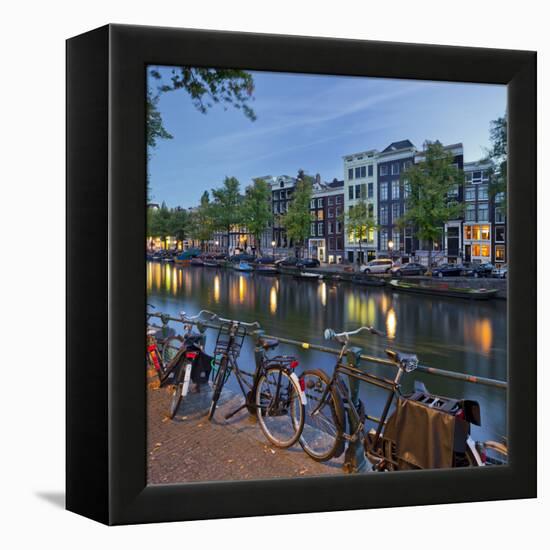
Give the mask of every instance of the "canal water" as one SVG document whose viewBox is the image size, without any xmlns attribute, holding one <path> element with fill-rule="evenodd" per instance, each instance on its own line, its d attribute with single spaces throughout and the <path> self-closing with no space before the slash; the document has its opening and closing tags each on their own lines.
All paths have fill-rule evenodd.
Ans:
<svg viewBox="0 0 550 550">
<path fill-rule="evenodd" d="M 349 284 L 297 280 L 287 275 L 270 276 L 237 272 L 232 270 L 147 262 L 147 301 L 161 311 L 176 316 L 183 310 L 192 315 L 205 308 L 225 317 L 248 321 L 258 321 L 267 333 L 302 341 L 331 346 L 337 345 L 323 340 L 323 330 L 328 327 L 337 331 L 352 330 L 362 325 L 371 325 L 386 333 L 388 338 L 366 335 L 354 338 L 353 343 L 363 348 L 365 354 L 385 357 L 384 349 L 388 347 L 417 354 L 421 364 L 442 369 L 507 381 L 506 339 L 507 325 L 506 300 L 471 301 L 404 294 L 378 287 L 360 287 Z M 439 395 L 478 400 L 481 407 L 482 427 L 471 426 L 474 439 L 500 439 L 507 435 L 506 396 L 505 390 L 415 372 L 403 378 L 403 391 L 410 391 L 415 379 L 424 382 L 431 392 Z M 277 352 L 297 355 L 300 362 L 298 373 L 305 368 L 320 368 L 331 374 L 336 359 L 333 355 L 280 345 Z M 363 387 L 360 392 L 368 414 L 379 417 L 386 394 L 378 388 Z M 252 345 L 249 338 L 238 361 L 241 368 L 253 370 Z M 373 372 L 385 376 L 392 376 L 392 367 L 370 365 L 363 365 Z M 207 351 L 211 352 L 216 338 L 216 331 L 208 330 Z"/>
</svg>

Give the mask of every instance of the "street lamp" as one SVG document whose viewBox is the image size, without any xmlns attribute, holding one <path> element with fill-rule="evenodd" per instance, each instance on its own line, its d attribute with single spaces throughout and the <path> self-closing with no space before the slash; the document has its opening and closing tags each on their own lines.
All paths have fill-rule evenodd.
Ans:
<svg viewBox="0 0 550 550">
<path fill-rule="evenodd" d="M 393 254 L 394 242 L 391 240 L 389 240 L 388 243 L 388 248 L 390 252 L 390 258 L 393 262 Z"/>
<path fill-rule="evenodd" d="M 276 243 L 275 239 L 274 241 L 273 239 L 271 243 L 272 247 L 272 255 L 274 258 L 274 250 Z"/>
</svg>

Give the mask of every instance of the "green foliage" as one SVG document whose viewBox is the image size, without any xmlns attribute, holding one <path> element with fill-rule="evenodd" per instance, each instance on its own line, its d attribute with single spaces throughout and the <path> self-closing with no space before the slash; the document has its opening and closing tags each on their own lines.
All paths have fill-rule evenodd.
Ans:
<svg viewBox="0 0 550 550">
<path fill-rule="evenodd" d="M 150 75 L 159 82 L 156 94 L 149 88 L 147 100 L 147 143 L 150 148 L 155 148 L 159 139 L 172 139 L 171 135 L 164 127 L 161 114 L 158 109 L 158 102 L 160 94 L 181 89 L 185 90 L 191 98 L 193 104 L 201 113 L 205 113 L 216 104 L 221 104 L 226 111 L 229 105 L 241 110 L 250 121 L 256 120 L 256 115 L 253 109 L 247 104 L 253 99 L 254 83 L 252 75 L 246 71 L 230 69 L 220 69 L 185 67 L 174 67 L 168 82 L 164 81 L 160 72 L 154 69 L 150 71 Z"/>
<path fill-rule="evenodd" d="M 206 191 L 202 194 L 200 205 L 189 214 L 189 236 L 193 239 L 201 242 L 204 246 L 204 242 L 210 240 L 214 231 L 214 228 L 211 209 L 212 209 L 208 191 Z"/>
<path fill-rule="evenodd" d="M 242 197 L 240 193 L 240 183 L 235 177 L 226 177 L 221 187 L 212 190 L 213 202 L 211 206 L 211 211 L 214 229 L 226 231 L 229 240 L 229 234 L 232 227 L 242 223 Z"/>
<path fill-rule="evenodd" d="M 189 218 L 188 214 L 186 210 L 180 208 L 176 208 L 170 212 L 170 217 L 168 221 L 168 228 L 169 234 L 174 236 L 177 241 L 183 241 L 187 237 L 189 226 Z"/>
<path fill-rule="evenodd" d="M 490 191 L 493 196 L 500 193 L 503 193 L 503 200 L 500 204 L 505 208 L 507 203 L 507 112 L 503 116 L 491 121 L 490 134 L 491 148 L 487 151 L 488 155 L 486 160 L 491 163 L 490 178 L 491 178 Z"/>
<path fill-rule="evenodd" d="M 171 235 L 170 226 L 171 212 L 163 201 L 159 210 L 155 210 L 150 209 L 148 216 L 148 224 L 147 231 L 148 235 L 155 237 L 160 237 L 164 242 L 167 236 Z"/>
<path fill-rule="evenodd" d="M 271 189 L 268 183 L 261 179 L 256 179 L 246 192 L 241 211 L 242 219 L 248 230 L 255 238 L 258 251 L 261 255 L 261 236 L 268 227 L 272 216 L 270 203 Z"/>
<path fill-rule="evenodd" d="M 287 232 L 287 236 L 295 242 L 299 248 L 303 247 L 310 233 L 310 226 L 312 219 L 310 211 L 310 203 L 312 196 L 312 184 L 304 178 L 298 180 L 295 190 L 293 194 L 293 199 L 289 206 L 287 213 L 281 217 L 281 223 Z"/>
<path fill-rule="evenodd" d="M 359 251 L 362 247 L 362 242 L 367 241 L 369 233 L 373 230 L 377 230 L 378 226 L 375 220 L 373 210 L 369 210 L 369 206 L 364 198 L 361 198 L 360 201 L 350 208 L 349 211 L 341 215 L 341 220 L 345 222 L 346 231 L 351 238 L 359 244 Z"/>
<path fill-rule="evenodd" d="M 453 164 L 453 154 L 446 151 L 440 142 L 425 142 L 424 147 L 424 159 L 418 164 L 412 166 L 405 172 L 404 177 L 409 182 L 409 193 L 406 212 L 399 222 L 400 226 L 411 225 L 415 230 L 415 234 L 420 240 L 428 243 L 430 252 L 433 243 L 440 235 L 445 222 L 460 217 L 464 207 L 449 197 L 456 188 L 463 180 L 463 175 Z M 431 253 L 428 261 L 431 261 Z"/>
<path fill-rule="evenodd" d="M 157 146 L 157 140 L 162 139 L 172 139 L 173 137 L 163 126 L 161 115 L 157 108 L 159 99 L 159 95 L 153 95 L 149 89 L 147 94 L 146 111 L 146 129 L 147 143 L 148 147 L 153 148 Z"/>
</svg>

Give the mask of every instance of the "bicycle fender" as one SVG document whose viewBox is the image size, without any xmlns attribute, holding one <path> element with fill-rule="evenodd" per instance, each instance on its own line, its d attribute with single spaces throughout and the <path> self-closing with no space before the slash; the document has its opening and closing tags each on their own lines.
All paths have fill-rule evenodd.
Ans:
<svg viewBox="0 0 550 550">
<path fill-rule="evenodd" d="M 305 406 L 307 403 L 307 399 L 305 393 L 302 389 L 299 380 L 297 376 L 293 371 L 290 375 L 290 376 L 296 384 L 299 389 L 300 393 L 300 397 L 301 403 Z"/>
</svg>

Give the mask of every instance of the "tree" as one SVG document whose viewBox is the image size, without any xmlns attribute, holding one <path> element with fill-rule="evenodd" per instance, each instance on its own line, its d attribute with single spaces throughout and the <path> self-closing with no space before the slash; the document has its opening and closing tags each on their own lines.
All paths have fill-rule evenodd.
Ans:
<svg viewBox="0 0 550 550">
<path fill-rule="evenodd" d="M 433 242 L 440 235 L 445 222 L 452 219 L 456 219 L 462 213 L 463 207 L 452 198 L 454 190 L 463 180 L 463 175 L 453 164 L 453 155 L 443 147 L 440 142 L 428 142 L 424 143 L 424 156 L 421 162 L 408 168 L 404 174 L 404 178 L 408 180 L 408 195 L 406 212 L 399 221 L 399 225 L 404 226 L 410 225 L 415 228 L 415 236 L 428 245 L 428 265 L 431 266 Z"/>
<path fill-rule="evenodd" d="M 502 193 L 502 199 L 500 203 L 506 210 L 507 200 L 507 112 L 503 116 L 491 121 L 490 130 L 490 134 L 491 148 L 487 151 L 488 155 L 487 159 L 491 164 L 490 176 L 491 180 L 490 189 L 491 195 L 495 196 Z"/>
<path fill-rule="evenodd" d="M 187 237 L 189 226 L 189 222 L 188 215 L 187 211 L 183 209 L 178 207 L 170 211 L 170 217 L 168 221 L 168 230 L 170 234 L 175 237 L 177 242 L 181 242 Z"/>
<path fill-rule="evenodd" d="M 163 202 L 159 210 L 152 210 L 148 218 L 149 225 L 148 232 L 152 237 L 160 237 L 164 244 L 164 249 L 166 246 L 166 237 L 170 235 L 170 226 L 169 228 L 171 214 L 165 202 Z"/>
<path fill-rule="evenodd" d="M 242 206 L 242 219 L 248 230 L 254 236 L 257 247 L 257 251 L 261 256 L 261 236 L 268 227 L 272 217 L 270 202 L 271 190 L 269 184 L 262 179 L 256 179 L 253 183 L 247 190 Z"/>
<path fill-rule="evenodd" d="M 345 226 L 348 234 L 352 240 L 359 243 L 359 257 L 362 258 L 362 242 L 368 239 L 369 234 L 378 227 L 376 223 L 372 209 L 370 208 L 363 196 L 358 203 L 350 207 L 349 211 L 344 213 L 341 217 L 341 221 L 345 222 Z"/>
<path fill-rule="evenodd" d="M 299 257 L 298 251 L 304 246 L 308 236 L 309 238 L 312 219 L 310 211 L 310 203 L 312 196 L 312 184 L 304 178 L 298 180 L 293 195 L 293 199 L 289 206 L 286 214 L 281 217 L 281 223 L 287 233 L 288 238 L 293 240 L 296 245 L 296 256 Z"/>
<path fill-rule="evenodd" d="M 226 232 L 227 242 L 227 251 L 229 252 L 230 233 L 233 227 L 242 224 L 242 197 L 240 193 L 240 183 L 235 177 L 226 177 L 221 187 L 212 190 L 212 195 L 214 199 L 211 208 L 214 229 Z"/>
<path fill-rule="evenodd" d="M 152 69 L 149 74 L 154 79 L 158 81 L 157 94 L 149 88 L 147 104 L 147 142 L 150 147 L 155 148 L 159 139 L 171 139 L 171 135 L 164 127 L 161 114 L 158 110 L 157 105 L 160 94 L 181 89 L 185 90 L 189 95 L 195 108 L 204 114 L 216 104 L 222 104 L 226 111 L 229 105 L 241 110 L 250 121 L 256 120 L 256 115 L 253 109 L 247 103 L 253 99 L 254 83 L 252 75 L 246 71 L 231 69 L 223 69 L 184 67 L 173 67 L 168 82 L 164 80 L 163 75 L 156 69 Z"/>
<path fill-rule="evenodd" d="M 205 191 L 201 198 L 200 205 L 190 213 L 188 222 L 188 233 L 191 238 L 201 242 L 201 250 L 204 250 L 204 243 L 211 239 L 214 229 L 211 209 L 212 207 L 210 200 L 208 191 Z"/>
</svg>

